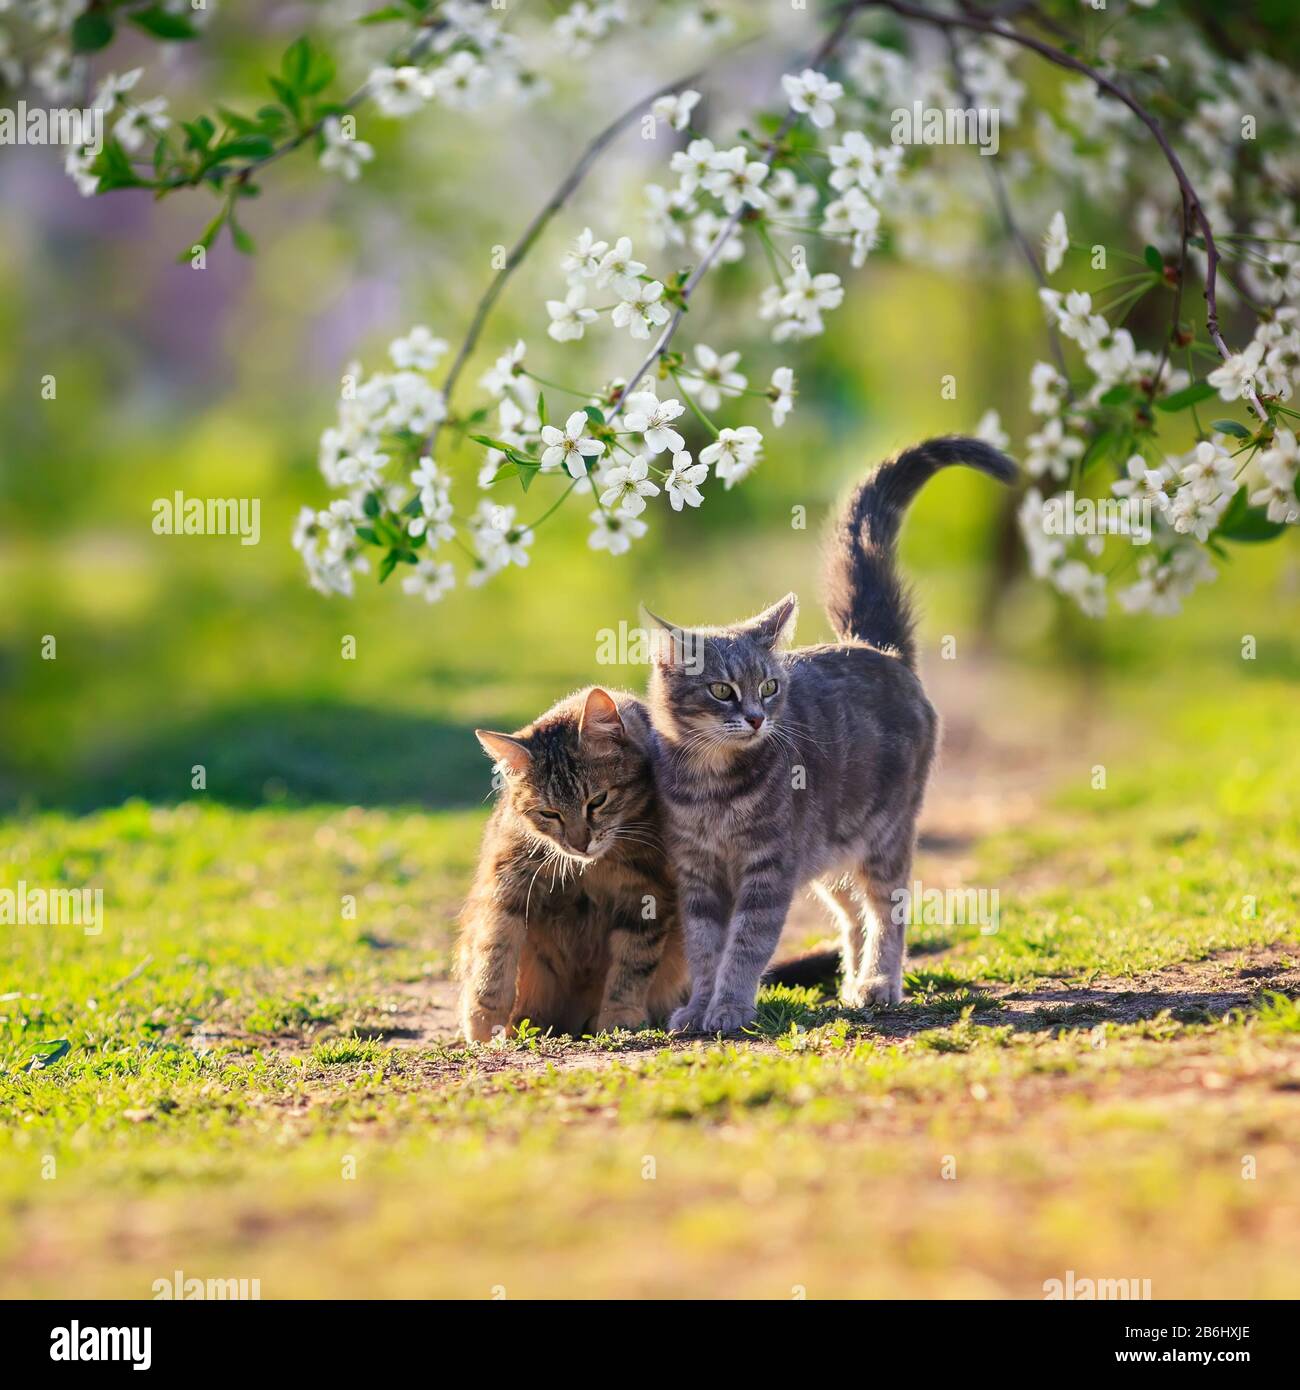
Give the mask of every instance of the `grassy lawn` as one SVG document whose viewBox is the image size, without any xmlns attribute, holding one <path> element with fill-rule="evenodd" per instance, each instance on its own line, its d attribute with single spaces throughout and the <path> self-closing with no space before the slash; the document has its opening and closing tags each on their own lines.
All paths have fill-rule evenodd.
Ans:
<svg viewBox="0 0 1300 1390">
<path fill-rule="evenodd" d="M 1294 699 L 1286 683 L 1263 678 L 1208 697 L 1146 692 L 1161 720 L 1134 719 L 1101 791 L 1091 788 L 1085 747 L 1078 774 L 1025 825 L 981 838 L 967 881 L 998 886 L 999 927 L 918 926 L 908 1002 L 888 1013 L 845 1013 L 811 991 L 770 991 L 753 1039 L 681 1043 L 654 1034 L 458 1047 L 445 1009 L 454 914 L 473 859 L 482 811 L 127 805 L 82 816 L 52 812 L 3 824 L 3 882 L 102 884 L 105 930 L 10 926 L 1 982 L 0 1294 L 149 1296 L 154 1280 L 170 1276 L 259 1278 L 263 1297 L 297 1295 L 1042 1296 L 1043 1280 L 1065 1276 L 1150 1279 L 1157 1296 L 1295 1296 L 1300 1023 L 1300 749 L 1280 736 Z M 72 1046 L 47 1068 L 24 1071 L 36 1045 L 62 1038 Z"/>
</svg>

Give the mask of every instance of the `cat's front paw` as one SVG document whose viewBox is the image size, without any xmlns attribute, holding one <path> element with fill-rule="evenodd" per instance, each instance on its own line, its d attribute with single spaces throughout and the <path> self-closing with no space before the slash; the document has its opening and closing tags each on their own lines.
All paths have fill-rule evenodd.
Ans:
<svg viewBox="0 0 1300 1390">
<path fill-rule="evenodd" d="M 698 1033 L 704 1031 L 704 1006 L 688 1002 L 687 1004 L 673 1011 L 668 1020 L 668 1031 L 672 1033 Z"/>
<path fill-rule="evenodd" d="M 490 1042 L 493 1037 L 503 1035 L 508 1021 L 505 1015 L 479 1009 L 467 1009 L 463 1019 L 463 1029 L 466 1039 L 471 1042 Z"/>
<path fill-rule="evenodd" d="M 703 1023 L 703 1031 L 709 1034 L 738 1032 L 753 1022 L 757 1016 L 757 1010 L 753 1003 L 746 1003 L 742 1001 L 722 1001 L 712 1005 L 706 1014 Z"/>
<path fill-rule="evenodd" d="M 902 1002 L 902 980 L 883 976 L 875 976 L 864 980 L 853 982 L 846 980 L 841 990 L 841 1001 L 852 1008 L 892 1007 Z"/>
<path fill-rule="evenodd" d="M 647 1021 L 645 1011 L 629 1008 L 610 1008 L 600 1012 L 594 1021 L 593 1031 L 598 1033 L 618 1030 L 635 1031 L 644 1027 Z"/>
</svg>

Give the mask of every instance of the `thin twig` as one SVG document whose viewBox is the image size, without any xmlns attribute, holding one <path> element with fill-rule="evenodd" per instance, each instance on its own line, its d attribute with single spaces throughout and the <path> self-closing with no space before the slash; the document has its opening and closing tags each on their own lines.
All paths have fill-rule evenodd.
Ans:
<svg viewBox="0 0 1300 1390">
<path fill-rule="evenodd" d="M 1191 229 L 1191 213 L 1185 193 L 1181 201 L 1181 236 L 1179 257 L 1170 330 L 1163 345 L 1161 355 L 1147 393 L 1148 400 L 1152 400 L 1159 385 L 1170 356 L 1171 347 L 1176 341 L 1181 331 L 1181 308 L 1188 263 L 1188 246 Z"/>
<path fill-rule="evenodd" d="M 153 955 L 150 953 L 124 977 L 109 988 L 108 993 L 112 994 L 118 992 L 141 976 L 154 959 Z"/>
</svg>

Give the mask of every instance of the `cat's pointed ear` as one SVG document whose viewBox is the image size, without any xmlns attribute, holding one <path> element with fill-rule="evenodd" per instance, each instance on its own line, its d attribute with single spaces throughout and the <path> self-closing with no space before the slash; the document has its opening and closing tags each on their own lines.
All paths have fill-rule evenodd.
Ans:
<svg viewBox="0 0 1300 1390">
<path fill-rule="evenodd" d="M 475 729 L 475 736 L 488 755 L 493 758 L 494 762 L 509 772 L 516 774 L 525 773 L 531 762 L 531 755 L 522 741 L 509 735 L 482 729 Z"/>
<path fill-rule="evenodd" d="M 763 611 L 741 626 L 741 631 L 771 651 L 793 636 L 798 613 L 798 599 L 794 593 L 789 593 L 776 603 Z"/>
<path fill-rule="evenodd" d="M 584 741 L 597 743 L 622 741 L 627 733 L 616 703 L 606 690 L 594 686 L 587 694 L 579 725 L 580 738 Z"/>
<path fill-rule="evenodd" d="M 643 625 L 650 633 L 653 658 L 657 665 L 669 667 L 685 668 L 690 647 L 689 637 L 685 630 L 658 616 L 642 603 L 640 610 Z"/>
</svg>

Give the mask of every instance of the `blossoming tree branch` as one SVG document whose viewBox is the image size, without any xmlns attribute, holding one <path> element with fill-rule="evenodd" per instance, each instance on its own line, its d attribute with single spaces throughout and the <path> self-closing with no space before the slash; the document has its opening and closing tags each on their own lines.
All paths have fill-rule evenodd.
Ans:
<svg viewBox="0 0 1300 1390">
<path fill-rule="evenodd" d="M 705 58 L 698 71 L 642 97 L 595 134 L 499 265 L 457 347 L 422 324 L 394 339 L 384 368 L 346 374 L 336 422 L 321 435 L 320 467 L 334 500 L 303 510 L 293 538 L 315 587 L 344 595 L 372 568 L 428 602 L 527 562 L 540 530 L 565 505 L 587 508 L 590 546 L 619 556 L 649 531 L 657 508 L 692 509 L 750 476 L 796 400 L 793 354 L 841 307 L 869 256 L 891 255 L 962 274 L 999 249 L 1020 257 L 1039 284 L 1048 354 L 1030 373 L 1028 410 L 1040 421 L 1019 451 L 1031 482 L 1018 513 L 1032 572 L 1096 617 L 1110 606 L 1172 614 L 1239 544 L 1276 540 L 1300 521 L 1300 459 L 1292 397 L 1300 372 L 1300 159 L 1293 140 L 1300 80 L 1259 46 L 1171 0 L 925 5 L 899 0 L 848 0 L 810 16 L 763 108 L 726 126 L 711 119 L 741 36 L 754 54 L 782 41 L 749 6 L 580 1 L 543 18 L 535 7 L 464 0 L 403 0 L 363 15 L 361 32 L 384 32 L 385 52 L 350 89 L 340 86 L 328 35 L 303 36 L 285 50 L 261 108 L 172 118 L 166 98 L 146 95 L 142 69 L 101 73 L 91 100 L 110 130 L 101 147 L 70 150 L 66 168 L 83 193 L 208 191 L 216 211 L 185 257 L 207 250 L 224 230 L 243 252 L 254 249 L 239 214 L 284 157 L 314 155 L 322 171 L 354 183 L 376 159 L 358 120 L 419 120 L 428 107 L 466 114 L 504 100 L 546 102 L 557 75 L 589 61 L 600 45 L 652 42 L 653 25 L 689 30 Z M 620 132 L 636 124 L 667 148 L 658 177 L 640 187 L 641 226 L 574 225 L 550 295 L 534 307 L 540 343 L 502 342 L 472 404 L 457 393 L 505 285 Z M 197 42 L 210 4 L 35 0 L 19 18 L 0 12 L 0 77 L 62 101 L 80 93 L 126 27 L 166 44 Z M 700 293 L 723 265 L 751 289 L 751 326 L 740 343 L 719 343 Z M 597 335 L 635 348 L 624 376 L 592 381 L 576 344 Z M 446 464 L 449 448 L 470 441 L 481 450 L 474 506 Z M 1072 236 L 1071 223 L 1095 224 L 1097 206 L 1123 219 L 1124 244 Z M 1011 442 L 990 410 L 976 429 L 1003 448 Z M 774 351 L 782 353 L 757 375 L 743 360 Z M 1029 111 L 1028 81 L 1046 98 Z"/>
</svg>

